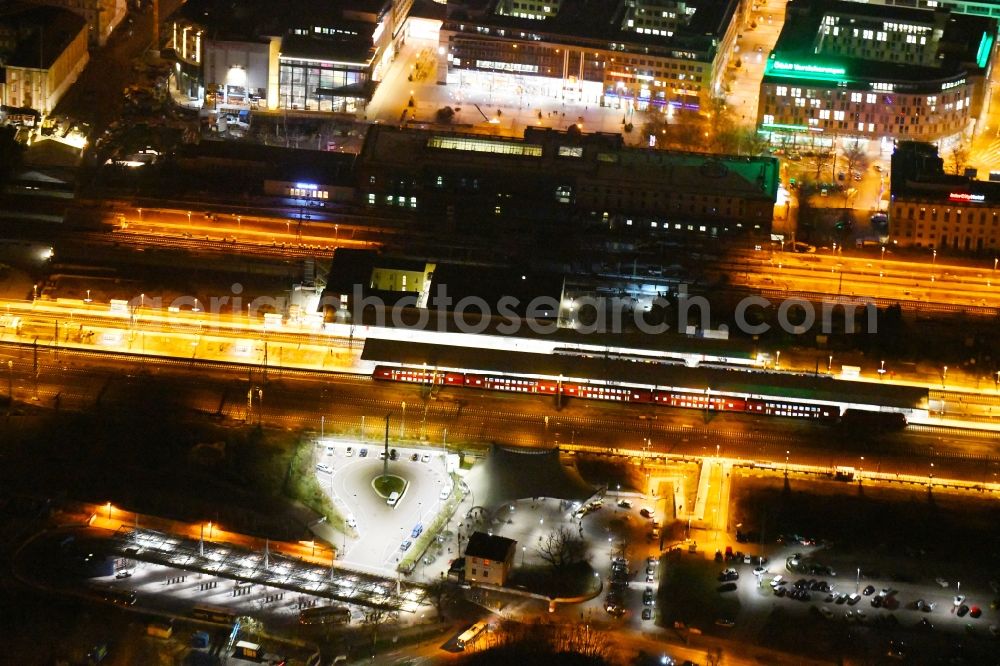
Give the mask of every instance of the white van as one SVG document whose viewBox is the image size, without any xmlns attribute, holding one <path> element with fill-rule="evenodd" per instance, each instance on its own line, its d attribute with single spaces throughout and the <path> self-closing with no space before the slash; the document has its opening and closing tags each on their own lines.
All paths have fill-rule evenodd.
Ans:
<svg viewBox="0 0 1000 666">
<path fill-rule="evenodd" d="M 452 491 L 452 486 L 450 483 L 449 485 L 443 486 L 440 492 L 439 497 L 440 500 L 446 500 L 450 495 Z"/>
<path fill-rule="evenodd" d="M 400 493 L 394 490 L 390 495 L 387 500 L 387 504 L 390 506 L 395 506 L 398 501 L 400 497 Z"/>
</svg>

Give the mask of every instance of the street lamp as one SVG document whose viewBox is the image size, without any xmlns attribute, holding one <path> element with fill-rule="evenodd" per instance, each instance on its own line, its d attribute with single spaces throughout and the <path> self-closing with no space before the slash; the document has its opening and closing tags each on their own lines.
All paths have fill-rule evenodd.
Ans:
<svg viewBox="0 0 1000 666">
<path fill-rule="evenodd" d="M 789 450 L 786 450 L 785 468 L 784 473 L 787 478 L 788 472 L 788 468 L 790 452 Z"/>
<path fill-rule="evenodd" d="M 108 520 L 112 519 L 111 518 L 112 504 L 109 500 L 106 505 L 107 511 Z"/>
<path fill-rule="evenodd" d="M 91 301 L 91 290 L 87 288 L 86 293 L 86 297 L 83 302 L 90 303 Z"/>
<path fill-rule="evenodd" d="M 142 214 L 143 210 L 141 207 L 137 209 L 140 221 L 142 220 Z"/>
<path fill-rule="evenodd" d="M 936 260 L 937 250 L 935 249 L 933 250 L 932 251 L 932 265 L 936 264 Z"/>
<path fill-rule="evenodd" d="M 831 353 L 828 358 L 828 373 L 832 373 L 832 366 L 833 356 Z"/>
<path fill-rule="evenodd" d="M 191 211 L 187 211 L 187 217 L 188 223 L 190 226 L 192 213 Z"/>
</svg>

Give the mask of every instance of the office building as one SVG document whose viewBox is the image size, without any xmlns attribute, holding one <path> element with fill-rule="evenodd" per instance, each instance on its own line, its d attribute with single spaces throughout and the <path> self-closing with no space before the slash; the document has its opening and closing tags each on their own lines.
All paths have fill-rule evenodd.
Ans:
<svg viewBox="0 0 1000 666">
<path fill-rule="evenodd" d="M 355 114 L 363 110 L 404 39 L 401 29 L 412 0 L 340 0 L 318 5 L 308 0 L 290 0 L 277 9 L 265 0 L 249 0 L 236 4 L 218 0 L 190 0 L 172 21 L 166 51 L 175 59 L 177 88 L 194 98 L 203 99 L 207 108 L 231 111 L 250 109 Z"/>
<path fill-rule="evenodd" d="M 448 3 L 447 15 L 441 27 L 438 74 L 440 82 L 517 95 L 527 93 L 560 100 L 637 109 L 674 106 L 697 109 L 722 91 L 724 75 L 740 25 L 741 0 L 561 0 L 554 2 L 538 0 L 464 0 Z"/>
<path fill-rule="evenodd" d="M 889 210 L 890 242 L 899 247 L 920 247 L 943 250 L 972 251 L 997 250 L 1000 246 L 1000 182 L 977 180 L 969 175 L 946 174 L 945 162 L 934 145 L 920 142 L 904 142 L 899 144 L 892 156 L 891 187 L 891 201 Z"/>
<path fill-rule="evenodd" d="M 994 19 L 951 14 L 948 10 L 924 10 L 816 0 L 793 0 L 787 4 L 785 24 L 768 61 L 761 85 L 757 118 L 760 129 L 767 132 L 773 143 L 830 147 L 840 139 L 860 140 L 862 147 L 878 145 L 889 151 L 896 140 L 936 141 L 955 138 L 969 130 L 988 104 L 988 82 L 997 26 Z"/>
</svg>

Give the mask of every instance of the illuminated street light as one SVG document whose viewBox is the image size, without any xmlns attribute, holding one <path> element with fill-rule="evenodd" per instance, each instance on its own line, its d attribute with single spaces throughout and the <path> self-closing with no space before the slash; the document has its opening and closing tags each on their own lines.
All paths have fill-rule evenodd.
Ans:
<svg viewBox="0 0 1000 666">
<path fill-rule="evenodd" d="M 86 297 L 84 300 L 85 303 L 90 303 L 91 301 L 91 290 L 87 288 L 86 293 Z"/>
<path fill-rule="evenodd" d="M 191 222 L 192 211 L 191 213 L 191 211 L 187 211 L 187 217 L 189 226 Z"/>
<path fill-rule="evenodd" d="M 137 209 L 140 222 L 142 220 L 142 216 L 143 210 L 141 207 Z"/>
<path fill-rule="evenodd" d="M 932 265 L 936 264 L 936 258 L 937 252 L 935 248 L 933 251 L 932 249 Z"/>
<path fill-rule="evenodd" d="M 106 504 L 108 520 L 112 519 L 111 518 L 112 507 L 112 503 L 110 501 Z"/>
</svg>

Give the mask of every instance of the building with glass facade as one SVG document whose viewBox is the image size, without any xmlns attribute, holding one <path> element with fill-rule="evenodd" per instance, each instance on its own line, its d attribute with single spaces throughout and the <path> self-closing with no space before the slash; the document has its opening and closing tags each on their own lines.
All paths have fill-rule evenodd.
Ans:
<svg viewBox="0 0 1000 666">
<path fill-rule="evenodd" d="M 224 0 L 190 0 L 174 18 L 166 51 L 177 60 L 175 82 L 179 89 L 194 97 L 203 98 L 206 108 L 230 111 L 250 109 L 354 114 L 363 110 L 404 38 L 402 27 L 413 0 L 335 0 L 318 4 L 309 0 L 287 0 L 277 12 L 272 3 L 259 0 L 231 3 Z"/>
<path fill-rule="evenodd" d="M 724 73 L 740 28 L 741 0 L 562 0 L 554 3 L 537 0 L 463 0 L 448 3 L 448 11 L 440 32 L 438 83 L 468 84 L 480 89 L 527 92 L 563 100 L 617 106 L 627 104 L 641 109 L 649 106 L 698 108 L 722 90 Z"/>
<path fill-rule="evenodd" d="M 757 121 L 774 143 L 829 147 L 839 139 L 858 139 L 863 146 L 874 140 L 889 150 L 896 139 L 930 141 L 956 138 L 969 129 L 988 105 L 989 82 L 997 25 L 994 19 L 950 14 L 949 10 L 923 10 L 815 0 L 793 0 L 787 4 L 785 25 L 769 58 L 761 85 Z"/>
</svg>

